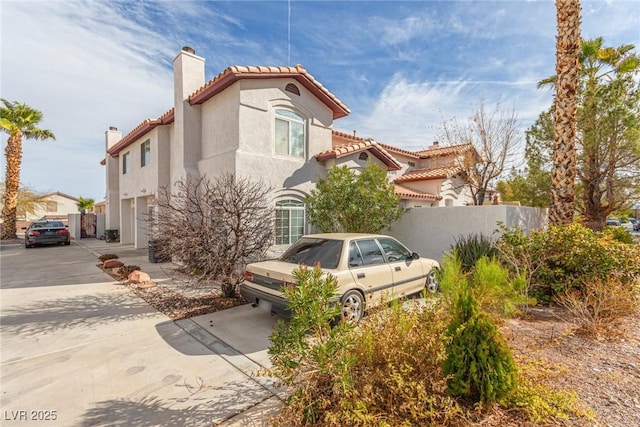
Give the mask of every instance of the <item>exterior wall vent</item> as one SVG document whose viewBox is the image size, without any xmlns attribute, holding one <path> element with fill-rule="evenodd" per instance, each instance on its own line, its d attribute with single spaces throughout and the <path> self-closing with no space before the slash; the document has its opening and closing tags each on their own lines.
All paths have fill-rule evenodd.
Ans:
<svg viewBox="0 0 640 427">
<path fill-rule="evenodd" d="M 285 91 L 295 94 L 299 96 L 300 94 L 299 88 L 294 84 L 292 83 L 286 84 Z"/>
</svg>

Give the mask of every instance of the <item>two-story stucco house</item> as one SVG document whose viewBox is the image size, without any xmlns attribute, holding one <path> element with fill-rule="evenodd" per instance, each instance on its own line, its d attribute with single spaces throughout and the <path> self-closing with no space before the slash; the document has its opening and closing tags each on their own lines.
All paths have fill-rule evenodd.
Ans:
<svg viewBox="0 0 640 427">
<path fill-rule="evenodd" d="M 205 60 L 186 47 L 173 59 L 174 79 L 174 106 L 159 118 L 145 120 L 123 137 L 115 127 L 106 132 L 106 156 L 102 163 L 106 168 L 106 229 L 119 230 L 120 242 L 141 247 L 148 246 L 144 219 L 159 188 L 168 187 L 188 176 L 216 176 L 225 172 L 260 179 L 275 189 L 274 200 L 277 218 L 276 245 L 289 245 L 309 230 L 306 220 L 304 200 L 319 178 L 325 178 L 329 168 L 337 164 L 359 169 L 370 161 L 385 167 L 396 182 L 398 192 L 408 206 L 433 206 L 462 204 L 459 188 L 454 184 L 442 184 L 458 178 L 453 171 L 422 177 L 423 184 L 411 178 L 411 173 L 438 163 L 440 157 L 406 151 L 333 130 L 333 121 L 349 114 L 350 110 L 301 66 L 291 67 L 230 67 L 209 81 L 205 83 Z"/>
</svg>

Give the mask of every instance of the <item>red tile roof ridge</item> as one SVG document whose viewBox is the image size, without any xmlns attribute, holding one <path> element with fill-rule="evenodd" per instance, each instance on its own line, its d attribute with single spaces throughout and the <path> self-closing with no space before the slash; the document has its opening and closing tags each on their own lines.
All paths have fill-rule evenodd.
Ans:
<svg viewBox="0 0 640 427">
<path fill-rule="evenodd" d="M 395 179 L 394 182 L 397 183 L 412 181 L 449 178 L 461 172 L 462 169 L 458 166 L 450 166 L 444 167 L 430 169 L 426 168 L 418 169 L 414 169 Z"/>
<path fill-rule="evenodd" d="M 230 66 L 204 84 L 190 95 L 188 97 L 189 102 L 193 104 L 202 103 L 211 96 L 215 95 L 216 91 L 213 87 L 217 85 L 221 85 L 220 91 L 225 88 L 236 80 L 242 78 L 261 78 L 260 74 L 263 74 L 262 78 L 276 77 L 279 73 L 286 77 L 292 77 L 299 76 L 303 77 L 322 94 L 328 98 L 337 106 L 341 113 L 334 112 L 334 119 L 350 114 L 350 109 L 344 104 L 332 93 L 309 73 L 299 63 L 295 67 L 289 66 L 242 66 L 236 65 Z"/>
<path fill-rule="evenodd" d="M 426 149 L 415 152 L 422 157 L 429 157 L 445 155 L 452 154 L 459 154 L 468 151 L 474 147 L 472 142 L 461 144 L 443 146 L 431 146 Z"/>
<path fill-rule="evenodd" d="M 437 201 L 442 199 L 442 196 L 436 195 L 422 191 L 410 188 L 400 184 L 395 184 L 394 190 L 397 195 L 404 199 L 424 199 Z"/>
</svg>

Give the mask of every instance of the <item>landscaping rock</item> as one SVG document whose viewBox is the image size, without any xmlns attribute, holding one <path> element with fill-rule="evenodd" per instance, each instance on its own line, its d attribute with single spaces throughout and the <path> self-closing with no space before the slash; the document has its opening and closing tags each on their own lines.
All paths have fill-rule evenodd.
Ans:
<svg viewBox="0 0 640 427">
<path fill-rule="evenodd" d="M 103 268 L 107 269 L 114 268 L 118 268 L 124 266 L 124 264 L 120 261 L 116 259 L 110 259 L 103 262 Z"/>
<path fill-rule="evenodd" d="M 150 277 L 147 273 L 137 270 L 135 270 L 129 274 L 128 279 L 131 283 L 147 283 L 151 281 Z"/>
</svg>

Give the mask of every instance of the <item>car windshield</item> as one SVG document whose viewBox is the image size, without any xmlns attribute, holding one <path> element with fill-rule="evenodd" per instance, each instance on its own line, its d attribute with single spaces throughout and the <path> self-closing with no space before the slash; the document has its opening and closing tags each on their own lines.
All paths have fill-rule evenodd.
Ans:
<svg viewBox="0 0 640 427">
<path fill-rule="evenodd" d="M 321 268 L 334 269 L 338 266 L 340 255 L 342 253 L 343 241 L 328 239 L 303 237 L 296 242 L 281 256 L 280 260 L 288 263 L 301 264 L 308 266 L 314 266 L 318 263 Z"/>
</svg>

